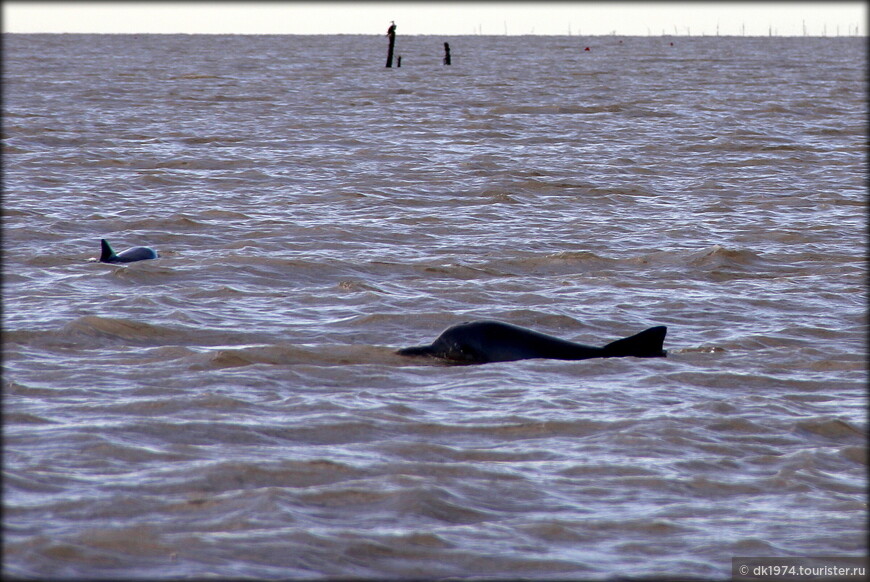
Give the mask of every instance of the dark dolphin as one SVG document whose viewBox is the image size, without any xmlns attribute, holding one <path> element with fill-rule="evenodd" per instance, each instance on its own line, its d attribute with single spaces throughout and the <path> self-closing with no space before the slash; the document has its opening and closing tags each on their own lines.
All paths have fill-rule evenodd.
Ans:
<svg viewBox="0 0 870 582">
<path fill-rule="evenodd" d="M 463 364 L 477 364 L 539 358 L 570 360 L 629 356 L 638 357 L 666 357 L 666 352 L 662 347 L 667 330 L 665 326 L 652 327 L 635 335 L 612 342 L 600 348 L 579 344 L 517 326 L 496 321 L 476 321 L 462 323 L 446 329 L 431 345 L 405 348 L 396 352 L 402 356 L 428 356 Z"/>
<path fill-rule="evenodd" d="M 99 261 L 107 263 L 125 263 L 158 258 L 159 254 L 152 249 L 147 247 L 135 247 L 125 250 L 120 253 L 116 254 L 110 245 L 105 239 L 101 239 L 101 255 Z"/>
</svg>

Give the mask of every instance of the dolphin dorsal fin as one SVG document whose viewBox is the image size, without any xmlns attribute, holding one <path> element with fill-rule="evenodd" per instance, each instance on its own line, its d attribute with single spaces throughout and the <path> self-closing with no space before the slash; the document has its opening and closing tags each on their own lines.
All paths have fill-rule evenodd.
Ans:
<svg viewBox="0 0 870 582">
<path fill-rule="evenodd" d="M 105 239 L 101 239 L 101 252 L 100 261 L 104 262 L 109 260 L 116 255 L 115 254 L 111 246 Z"/>
<path fill-rule="evenodd" d="M 623 356 L 646 357 L 661 357 L 666 356 L 666 352 L 663 348 L 663 344 L 667 331 L 667 326 L 656 326 L 629 337 L 618 340 L 605 345 L 602 349 L 607 353 L 606 357 Z"/>
</svg>

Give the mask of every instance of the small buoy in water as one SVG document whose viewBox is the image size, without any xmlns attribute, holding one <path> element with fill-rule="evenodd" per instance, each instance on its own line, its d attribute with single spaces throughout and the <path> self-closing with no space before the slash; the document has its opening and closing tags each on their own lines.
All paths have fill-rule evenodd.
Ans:
<svg viewBox="0 0 870 582">
<path fill-rule="evenodd" d="M 590 51 L 590 47 L 586 46 L 584 50 L 586 51 Z"/>
</svg>

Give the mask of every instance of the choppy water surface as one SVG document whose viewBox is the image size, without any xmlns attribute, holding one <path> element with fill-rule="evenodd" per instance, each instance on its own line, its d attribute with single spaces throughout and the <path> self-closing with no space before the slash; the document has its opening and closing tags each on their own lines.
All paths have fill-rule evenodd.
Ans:
<svg viewBox="0 0 870 582">
<path fill-rule="evenodd" d="M 328 37 L 4 35 L 3 101 L 4 563 L 8 575 L 64 577 L 197 576 L 427 578 L 458 576 L 601 579 L 618 575 L 728 577 L 733 556 L 857 556 L 866 552 L 866 41 L 858 38 L 689 38 L 451 37 L 453 66 L 440 65 L 443 37 L 398 37 L 402 68 L 384 69 L 386 39 L 378 35 Z M 429 342 L 448 325 L 475 318 L 496 318 L 596 346 L 658 324 L 669 325 L 668 359 L 544 360 L 455 367 L 397 357 L 395 348 Z M 102 237 L 117 247 L 152 245 L 162 258 L 128 265 L 94 264 Z"/>
</svg>

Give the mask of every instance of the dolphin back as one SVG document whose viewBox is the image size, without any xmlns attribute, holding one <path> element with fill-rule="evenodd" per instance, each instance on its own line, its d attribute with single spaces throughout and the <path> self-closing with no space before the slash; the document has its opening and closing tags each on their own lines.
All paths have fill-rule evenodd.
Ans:
<svg viewBox="0 0 870 582">
<path fill-rule="evenodd" d="M 638 357 L 663 357 L 667 354 L 662 347 L 667 330 L 665 326 L 652 327 L 635 335 L 612 342 L 601 348 L 576 343 L 503 322 L 483 320 L 458 324 L 447 329 L 430 345 L 399 349 L 397 354 L 407 356 L 430 356 L 462 364 L 479 364 L 491 362 L 502 362 L 538 358 L 569 360 L 631 356 Z"/>
<path fill-rule="evenodd" d="M 667 326 L 656 326 L 643 331 L 637 334 L 609 343 L 602 348 L 604 352 L 603 357 L 622 357 L 626 356 L 637 357 L 666 357 L 666 352 L 663 348 L 663 344 L 667 331 Z"/>
<path fill-rule="evenodd" d="M 100 262 L 113 263 L 125 263 L 138 261 L 158 258 L 160 256 L 154 250 L 148 247 L 134 247 L 117 254 L 113 250 L 109 243 L 105 239 L 101 239 L 101 251 Z"/>
</svg>

